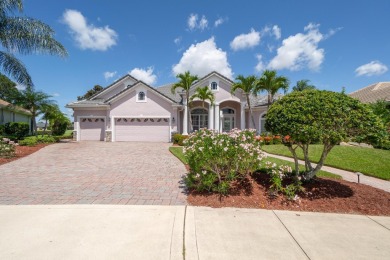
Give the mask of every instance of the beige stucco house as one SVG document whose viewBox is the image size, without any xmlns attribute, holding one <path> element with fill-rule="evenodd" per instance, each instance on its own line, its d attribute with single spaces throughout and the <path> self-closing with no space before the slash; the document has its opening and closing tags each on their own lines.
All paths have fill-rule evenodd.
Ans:
<svg viewBox="0 0 390 260">
<path fill-rule="evenodd" d="M 264 116 L 267 109 L 267 96 L 250 97 L 256 125 L 249 124 L 249 114 L 245 96 L 239 89 L 233 96 L 230 92 L 233 82 L 217 72 L 211 72 L 194 83 L 191 89 L 191 95 L 199 87 L 208 86 L 215 95 L 215 101 L 212 106 L 207 100 L 204 106 L 200 100 L 194 100 L 190 105 L 185 104 L 185 99 L 179 89 L 175 94 L 170 93 L 173 83 L 155 88 L 129 75 L 126 75 L 113 83 L 94 96 L 86 100 L 71 102 L 66 106 L 74 110 L 74 137 L 77 141 L 92 140 L 108 141 L 112 142 L 121 141 L 144 141 L 169 142 L 173 133 L 187 134 L 204 127 L 221 132 L 233 129 L 256 128 L 258 132 L 264 131 Z M 187 109 L 190 110 L 190 119 L 187 115 Z"/>
</svg>

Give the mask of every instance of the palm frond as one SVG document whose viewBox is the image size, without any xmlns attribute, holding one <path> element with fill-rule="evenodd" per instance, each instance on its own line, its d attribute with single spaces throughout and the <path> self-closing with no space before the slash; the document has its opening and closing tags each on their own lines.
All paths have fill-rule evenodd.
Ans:
<svg viewBox="0 0 390 260">
<path fill-rule="evenodd" d="M 31 77 L 23 63 L 14 56 L 11 54 L 4 52 L 0 51 L 0 66 L 3 72 L 4 72 L 9 75 L 18 83 L 27 86 L 33 86 L 33 83 Z"/>
<path fill-rule="evenodd" d="M 23 54 L 27 54 L 44 53 L 52 55 L 58 55 L 62 57 L 67 56 L 67 52 L 63 45 L 54 39 L 54 31 L 46 24 L 36 19 L 24 17 L 5 17 L 0 24 L 0 41 L 4 47 L 9 51 L 16 52 Z"/>
</svg>

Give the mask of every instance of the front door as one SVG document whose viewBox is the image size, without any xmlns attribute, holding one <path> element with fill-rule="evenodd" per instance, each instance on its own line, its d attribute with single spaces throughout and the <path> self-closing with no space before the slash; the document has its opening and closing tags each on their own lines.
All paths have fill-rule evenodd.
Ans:
<svg viewBox="0 0 390 260">
<path fill-rule="evenodd" d="M 224 115 L 223 122 L 223 132 L 228 132 L 233 129 L 235 124 L 234 123 L 234 116 L 228 115 Z"/>
</svg>

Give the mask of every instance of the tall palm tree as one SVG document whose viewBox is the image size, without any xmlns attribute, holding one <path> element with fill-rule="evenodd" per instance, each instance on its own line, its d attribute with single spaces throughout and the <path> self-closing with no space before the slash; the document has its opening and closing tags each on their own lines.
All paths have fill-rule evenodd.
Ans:
<svg viewBox="0 0 390 260">
<path fill-rule="evenodd" d="M 194 75 L 193 75 L 188 71 L 187 70 L 184 74 L 180 73 L 175 77 L 179 79 L 179 82 L 173 84 L 171 88 L 171 92 L 174 94 L 176 90 L 179 90 L 183 92 L 185 96 L 186 102 L 185 107 L 186 105 L 187 111 L 187 116 L 188 120 L 190 120 L 190 112 L 188 108 L 188 107 L 190 100 L 190 89 L 193 83 L 197 80 L 198 80 L 198 76 Z M 189 121 L 187 121 L 187 125 L 188 123 Z"/>
<path fill-rule="evenodd" d="M 62 114 L 57 104 L 45 104 L 47 105 L 43 105 L 40 110 L 42 113 L 42 119 L 44 119 L 45 120 L 44 133 L 45 134 L 47 128 L 48 122 L 50 122 L 57 118 L 60 113 Z"/>
<path fill-rule="evenodd" d="M 249 109 L 250 116 L 252 121 L 253 128 L 255 128 L 255 121 L 253 116 L 252 109 L 250 101 L 250 95 L 254 95 L 255 96 L 257 95 L 256 86 L 257 78 L 253 75 L 252 75 L 245 77 L 242 75 L 238 75 L 236 78 L 236 82 L 232 84 L 231 93 L 234 94 L 237 89 L 241 89 L 244 94 L 246 97 L 247 104 Z"/>
<path fill-rule="evenodd" d="M 280 90 L 284 90 L 284 93 L 286 93 L 289 87 L 289 81 L 287 77 L 281 76 L 277 76 L 277 72 L 274 70 L 265 70 L 259 79 L 257 83 L 256 92 L 262 91 L 266 91 L 268 96 L 268 109 L 271 103 L 272 105 L 274 95 Z"/>
<path fill-rule="evenodd" d="M 12 53 L 25 54 L 45 53 L 53 55 L 67 56 L 67 52 L 63 46 L 57 41 L 54 38 L 54 31 L 46 24 L 38 20 L 28 17 L 14 16 L 15 11 L 22 12 L 23 10 L 23 4 L 22 0 L 0 0 L 0 43 L 4 49 L 0 51 L 0 67 L 2 71 L 11 76 L 20 84 L 27 86 L 33 86 L 32 79 L 23 63 Z"/>
<path fill-rule="evenodd" d="M 309 84 L 310 80 L 302 79 L 304 80 L 301 80 L 297 81 L 296 85 L 293 87 L 293 91 L 298 91 L 311 90 L 317 88 L 313 85 Z"/>
<path fill-rule="evenodd" d="M 36 133 L 36 117 L 41 114 L 42 114 L 46 107 L 55 104 L 55 101 L 50 99 L 52 96 L 45 93 L 41 91 L 35 91 L 32 87 L 28 87 L 24 90 L 20 91 L 20 93 L 18 97 L 17 96 L 16 104 L 21 106 L 26 109 L 30 111 L 32 115 L 32 122 L 33 134 Z"/>
<path fill-rule="evenodd" d="M 198 87 L 195 91 L 195 93 L 190 97 L 190 101 L 191 103 L 194 99 L 198 99 L 202 101 L 202 107 L 205 108 L 205 101 L 208 100 L 210 101 L 210 105 L 213 105 L 215 100 L 215 98 L 214 93 L 210 90 L 208 86 L 203 86 L 205 87 Z"/>
</svg>

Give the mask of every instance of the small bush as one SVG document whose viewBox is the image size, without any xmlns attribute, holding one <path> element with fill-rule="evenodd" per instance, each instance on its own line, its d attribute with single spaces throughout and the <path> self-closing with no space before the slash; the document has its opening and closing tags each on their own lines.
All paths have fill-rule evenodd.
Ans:
<svg viewBox="0 0 390 260">
<path fill-rule="evenodd" d="M 68 126 L 68 122 L 64 121 L 65 122 L 59 121 L 55 121 L 53 125 L 52 126 L 52 135 L 58 136 L 62 136 L 66 131 Z"/>
<path fill-rule="evenodd" d="M 185 146 L 183 150 L 185 156 L 189 164 L 190 170 L 185 179 L 186 184 L 189 188 L 193 188 L 199 191 L 213 191 L 222 194 L 228 194 L 232 181 L 245 177 L 249 173 L 259 169 L 261 161 L 264 155 L 260 147 L 260 143 L 255 140 L 255 130 L 242 130 L 234 129 L 228 133 L 217 133 L 207 129 L 202 129 L 189 135 L 188 139 L 184 141 Z"/>
<path fill-rule="evenodd" d="M 281 144 L 282 143 L 282 139 L 281 136 L 277 135 L 273 136 L 273 144 Z"/>
<path fill-rule="evenodd" d="M 4 125 L 0 125 L 0 136 L 5 134 L 5 126 Z"/>
<path fill-rule="evenodd" d="M 9 122 L 5 124 L 5 129 L 4 127 L 5 133 L 6 134 L 15 136 L 18 140 L 21 139 L 29 134 L 29 125 L 28 123 L 20 122 Z"/>
<path fill-rule="evenodd" d="M 28 137 L 22 140 L 20 140 L 18 141 L 19 145 L 24 146 L 34 146 L 38 143 L 36 137 L 34 136 L 30 137 Z"/>
<path fill-rule="evenodd" d="M 15 144 L 13 144 L 13 142 L 6 138 L 2 138 L 4 139 L 0 141 L 0 157 L 7 158 L 9 158 L 15 156 Z"/>
<path fill-rule="evenodd" d="M 178 145 L 183 146 L 184 144 L 183 145 L 184 140 L 188 138 L 188 136 L 186 135 L 184 135 L 177 133 L 175 135 L 174 133 L 173 139 L 173 143 Z"/>
</svg>

